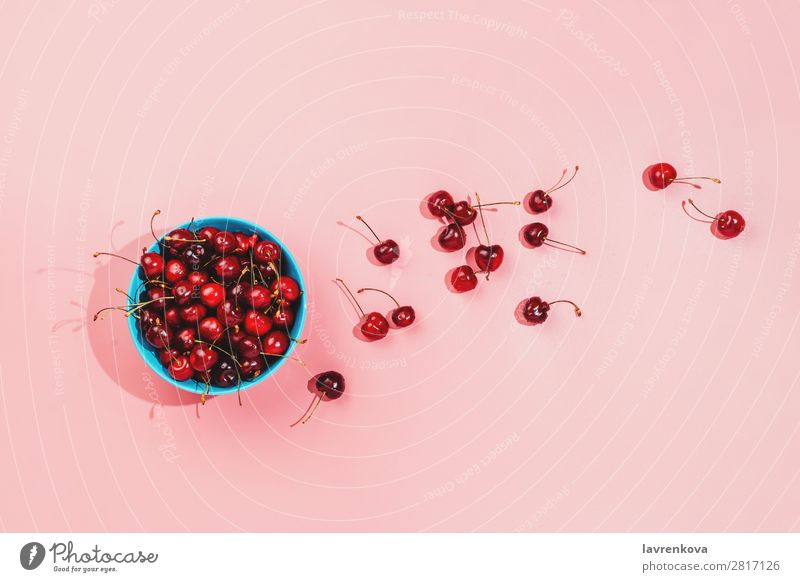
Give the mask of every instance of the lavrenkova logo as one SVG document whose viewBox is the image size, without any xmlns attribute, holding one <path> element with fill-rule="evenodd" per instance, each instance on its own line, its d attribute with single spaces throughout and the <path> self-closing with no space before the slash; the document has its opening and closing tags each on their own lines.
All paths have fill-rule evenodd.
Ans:
<svg viewBox="0 0 800 582">
<path fill-rule="evenodd" d="M 33 570 L 40 566 L 44 559 L 46 552 L 44 547 L 41 543 L 35 542 L 29 542 L 23 546 L 20 552 L 20 562 L 23 568 L 27 570 Z"/>
</svg>

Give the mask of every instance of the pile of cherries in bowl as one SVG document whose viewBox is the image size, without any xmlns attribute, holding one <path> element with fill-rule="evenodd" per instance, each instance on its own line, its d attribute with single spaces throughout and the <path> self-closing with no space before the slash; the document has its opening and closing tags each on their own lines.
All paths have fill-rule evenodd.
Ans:
<svg viewBox="0 0 800 582">
<path fill-rule="evenodd" d="M 110 309 L 122 310 L 130 320 L 131 332 L 141 355 L 156 372 L 184 389 L 204 395 L 239 391 L 270 375 L 288 358 L 301 331 L 305 315 L 305 302 L 300 271 L 293 257 L 273 235 L 249 221 L 224 217 L 193 221 L 172 230 L 141 255 L 127 295 L 128 305 L 102 309 L 95 317 Z"/>
</svg>

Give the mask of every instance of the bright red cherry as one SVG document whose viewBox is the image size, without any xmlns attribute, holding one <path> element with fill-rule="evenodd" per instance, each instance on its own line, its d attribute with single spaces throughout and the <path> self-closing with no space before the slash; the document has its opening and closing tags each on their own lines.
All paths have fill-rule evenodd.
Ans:
<svg viewBox="0 0 800 582">
<path fill-rule="evenodd" d="M 195 234 L 186 228 L 178 228 L 171 231 L 164 237 L 165 245 L 166 247 L 175 252 L 183 250 L 191 244 L 197 241 Z"/>
<path fill-rule="evenodd" d="M 295 315 L 293 309 L 283 306 L 276 309 L 276 310 L 272 318 L 275 325 L 289 330 L 293 325 L 295 320 Z"/>
<path fill-rule="evenodd" d="M 179 330 L 173 337 L 172 343 L 179 351 L 183 352 L 191 350 L 194 346 L 197 338 L 197 334 L 194 328 L 190 327 L 186 327 Z"/>
<path fill-rule="evenodd" d="M 549 228 L 542 223 L 536 222 L 527 225 L 523 227 L 521 233 L 526 245 L 532 248 L 537 248 L 545 245 L 562 250 L 579 254 L 585 255 L 586 251 L 577 247 L 548 238 L 549 234 Z"/>
<path fill-rule="evenodd" d="M 210 373 L 212 367 L 217 361 L 219 354 L 207 344 L 199 343 L 193 347 L 189 357 L 189 362 L 192 368 L 196 371 Z"/>
<path fill-rule="evenodd" d="M 662 162 L 650 165 L 645 170 L 643 176 L 643 180 L 648 189 L 655 190 L 661 190 L 666 188 L 673 183 L 680 183 L 689 185 L 695 188 L 701 188 L 701 186 L 687 181 L 690 180 L 708 180 L 718 184 L 722 181 L 718 180 L 720 179 L 702 176 L 678 177 L 675 167 L 670 164 Z"/>
<path fill-rule="evenodd" d="M 160 254 L 153 252 L 145 252 L 140 258 L 140 264 L 144 274 L 147 279 L 157 278 L 161 276 L 164 268 L 164 262 L 163 258 Z"/>
<path fill-rule="evenodd" d="M 173 284 L 186 278 L 188 271 L 187 266 L 181 261 L 176 259 L 172 259 L 166 262 L 164 270 L 164 278 L 166 282 Z"/>
<path fill-rule="evenodd" d="M 254 358 L 242 360 L 240 363 L 240 368 L 241 376 L 246 379 L 252 379 L 260 375 L 266 366 L 264 359 L 261 355 Z"/>
<path fill-rule="evenodd" d="M 265 309 L 270 304 L 271 300 L 270 291 L 262 285 L 255 284 L 251 286 L 244 294 L 245 301 L 254 309 L 258 310 Z"/>
<path fill-rule="evenodd" d="M 738 212 L 733 210 L 729 210 L 719 213 L 715 217 L 707 214 L 698 208 L 695 204 L 692 199 L 688 199 L 689 204 L 702 215 L 712 220 L 702 220 L 690 215 L 686 209 L 686 202 L 682 202 L 682 207 L 685 213 L 691 218 L 696 221 L 710 224 L 712 234 L 718 238 L 725 240 L 731 239 L 736 237 L 744 231 L 746 223 L 742 215 Z"/>
<path fill-rule="evenodd" d="M 223 286 L 214 282 L 209 282 L 202 286 L 199 291 L 199 297 L 201 302 L 208 307 L 212 308 L 216 308 L 224 301 L 225 295 L 225 291 Z"/>
<path fill-rule="evenodd" d="M 264 338 L 263 347 L 263 354 L 269 356 L 280 356 L 286 353 L 290 340 L 286 333 L 278 330 L 273 330 Z"/>
<path fill-rule="evenodd" d="M 178 308 L 174 306 L 171 306 L 163 311 L 164 320 L 168 325 L 172 327 L 178 327 L 181 323 L 180 314 Z"/>
<path fill-rule="evenodd" d="M 519 201 L 498 202 L 473 205 L 466 201 L 459 201 L 450 208 L 448 213 L 458 225 L 465 226 L 474 222 L 478 216 L 477 209 L 488 206 L 505 205 L 520 205 Z"/>
<path fill-rule="evenodd" d="M 439 190 L 429 195 L 426 200 L 426 206 L 431 215 L 438 217 L 444 217 L 447 211 L 454 203 L 453 197 L 448 192 L 443 190 Z"/>
<path fill-rule="evenodd" d="M 178 355 L 173 358 L 167 369 L 170 376 L 178 381 L 185 381 L 190 379 L 194 375 L 194 370 L 191 366 L 187 357 L 182 355 Z"/>
<path fill-rule="evenodd" d="M 579 166 L 575 166 L 574 173 L 567 181 L 562 183 L 568 170 L 563 170 L 562 174 L 557 183 L 552 187 L 546 191 L 542 190 L 538 190 L 528 193 L 528 200 L 527 205 L 531 213 L 536 214 L 544 213 L 552 206 L 553 202 L 550 194 L 564 187 L 572 181 L 579 170 Z"/>
<path fill-rule="evenodd" d="M 219 254 L 226 255 L 233 253 L 237 246 L 237 240 L 234 233 L 226 231 L 218 231 L 214 236 L 212 240 L 213 247 Z"/>
<path fill-rule="evenodd" d="M 559 300 L 548 303 L 537 296 L 535 296 L 528 299 L 524 304 L 522 313 L 525 320 L 529 323 L 536 325 L 543 323 L 547 318 L 551 306 L 557 303 L 569 303 L 574 308 L 575 316 L 580 317 L 582 313 L 579 307 L 573 302 L 566 300 Z"/>
<path fill-rule="evenodd" d="M 300 287 L 296 280 L 288 276 L 282 276 L 272 284 L 270 288 L 271 294 L 279 296 L 288 301 L 292 302 L 297 300 L 301 293 Z"/>
<path fill-rule="evenodd" d="M 376 341 L 384 338 L 387 334 L 389 330 L 389 325 L 387 320 L 382 314 L 375 312 L 365 313 L 359 302 L 342 279 L 338 278 L 335 280 L 341 284 L 353 301 L 360 312 L 362 317 L 360 328 L 361 333 L 368 339 Z"/>
<path fill-rule="evenodd" d="M 218 279 L 226 283 L 234 280 L 241 274 L 242 270 L 241 264 L 239 260 L 236 256 L 229 255 L 221 257 L 212 263 L 212 267 Z"/>
<path fill-rule="evenodd" d="M 329 371 L 315 375 L 308 383 L 307 388 L 313 395 L 312 400 L 302 417 L 289 426 L 293 427 L 302 422 L 304 424 L 310 420 L 317 408 L 320 402 L 334 400 L 342 396 L 345 389 L 345 378 L 341 373 L 334 371 Z"/>
<path fill-rule="evenodd" d="M 256 336 L 263 336 L 271 330 L 273 321 L 263 313 L 251 310 L 246 313 L 243 325 L 246 332 L 251 335 Z"/>
<path fill-rule="evenodd" d="M 377 245 L 373 247 L 373 254 L 378 261 L 383 264 L 390 264 L 394 262 L 399 258 L 400 254 L 399 246 L 394 240 L 390 239 L 382 240 L 361 216 L 356 216 L 356 219 L 362 222 L 370 231 L 377 240 Z"/>
<path fill-rule="evenodd" d="M 234 251 L 236 254 L 243 255 L 248 253 L 258 241 L 257 235 L 248 235 L 242 232 L 235 232 L 234 236 L 236 240 L 236 247 Z"/>
<path fill-rule="evenodd" d="M 158 355 L 160 363 L 164 366 L 169 366 L 173 359 L 181 355 L 180 352 L 174 349 L 165 349 L 159 351 Z"/>
<path fill-rule="evenodd" d="M 192 324 L 196 324 L 206 316 L 206 308 L 201 304 L 196 303 L 194 304 L 186 305 L 179 308 L 179 313 L 182 320 L 187 323 Z"/>
<path fill-rule="evenodd" d="M 224 327 L 218 318 L 214 317 L 206 317 L 200 321 L 198 328 L 200 337 L 204 340 L 213 343 L 219 340 L 224 335 Z"/>
<path fill-rule="evenodd" d="M 194 287 L 185 279 L 174 284 L 172 288 L 172 294 L 175 298 L 176 304 L 181 305 L 187 304 L 192 300 L 194 293 Z"/>
<path fill-rule="evenodd" d="M 245 359 L 253 359 L 260 355 L 262 350 L 262 343 L 260 338 L 246 335 L 236 343 L 236 351 Z"/>
<path fill-rule="evenodd" d="M 477 285 L 477 278 L 472 268 L 467 265 L 463 265 L 453 270 L 450 279 L 451 286 L 458 292 L 461 293 L 473 290 Z"/>
<path fill-rule="evenodd" d="M 437 238 L 439 244 L 445 251 L 452 252 L 462 249 L 466 244 L 466 234 L 463 228 L 455 222 L 452 222 L 442 228 Z"/>
<path fill-rule="evenodd" d="M 245 311 L 233 301 L 229 300 L 224 300 L 217 308 L 217 317 L 225 327 L 233 327 L 242 323 L 245 317 Z"/>
<path fill-rule="evenodd" d="M 145 339 L 149 344 L 157 349 L 168 349 L 172 338 L 170 333 L 166 327 L 160 324 L 154 324 L 149 327 L 144 335 Z"/>
<path fill-rule="evenodd" d="M 203 271 L 197 270 L 192 270 L 187 277 L 187 280 L 198 290 L 210 280 L 207 274 Z"/>
<path fill-rule="evenodd" d="M 279 245 L 272 241 L 262 240 L 255 245 L 253 249 L 253 256 L 256 261 L 263 264 L 267 264 L 271 262 L 276 263 L 281 259 L 281 250 Z"/>
<path fill-rule="evenodd" d="M 504 251 L 500 245 L 480 245 L 476 248 L 475 255 L 475 261 L 480 270 L 488 273 L 496 271 L 502 264 L 504 257 Z"/>
<path fill-rule="evenodd" d="M 213 249 L 213 240 L 215 236 L 219 231 L 216 227 L 210 226 L 205 226 L 198 229 L 197 234 L 198 238 L 203 240 L 205 245 Z"/>
<path fill-rule="evenodd" d="M 374 288 L 362 288 L 357 291 L 357 293 L 361 293 L 365 291 L 373 291 L 381 293 L 389 297 L 395 304 L 396 308 L 391 311 L 390 318 L 397 328 L 404 328 L 412 325 L 415 320 L 415 312 L 412 306 L 401 306 L 397 300 L 392 295 L 385 291 Z"/>
</svg>

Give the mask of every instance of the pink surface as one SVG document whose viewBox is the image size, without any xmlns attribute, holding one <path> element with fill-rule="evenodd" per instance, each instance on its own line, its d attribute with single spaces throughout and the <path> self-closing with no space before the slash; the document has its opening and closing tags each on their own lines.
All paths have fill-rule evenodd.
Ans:
<svg viewBox="0 0 800 582">
<path fill-rule="evenodd" d="M 0 8 L 0 205 L 4 257 L 0 456 L 0 527 L 6 530 L 248 530 L 799 531 L 800 392 L 798 388 L 800 212 L 795 178 L 800 136 L 796 2 L 572 4 L 565 8 L 524 1 L 488 3 L 391 2 L 148 3 L 104 1 L 51 5 L 10 0 Z M 113 287 L 128 285 L 129 264 L 92 259 L 91 252 L 113 248 L 132 256 L 150 240 L 146 222 L 154 208 L 162 209 L 161 229 L 194 216 L 227 214 L 253 219 L 282 237 L 304 267 L 312 309 L 301 354 L 309 367 L 289 366 L 243 398 L 216 398 L 204 406 L 156 379 L 136 356 L 122 317 L 91 324 L 92 311 L 120 300 Z M 453 295 L 444 286 L 444 274 L 463 259 L 431 248 L 437 222 L 421 217 L 419 201 L 441 187 L 461 197 L 478 190 L 486 201 L 514 199 L 555 181 L 562 168 L 579 163 L 582 171 L 544 218 L 554 238 L 589 249 L 587 257 L 521 247 L 518 228 L 534 219 L 519 207 L 488 214 L 493 239 L 507 248 L 504 268 L 470 295 Z M 353 338 L 354 311 L 330 281 L 338 275 L 355 285 L 385 287 L 418 309 L 418 324 L 377 344 Z M 313 423 L 289 429 L 308 403 L 307 376 L 332 367 L 347 375 L 347 396 L 320 407 Z M 679 210 L 687 194 L 709 212 L 738 209 L 749 226 L 741 238 L 721 242 Z M 649 192 L 640 181 L 645 165 L 670 160 L 682 173 L 721 176 L 723 185 Z M 544 327 L 523 327 L 513 317 L 518 302 L 531 294 L 577 301 L 584 318 L 557 304 Z M 390 269 L 371 265 L 356 214 L 401 244 L 403 259 Z M 389 308 L 378 295 L 363 300 L 371 309 Z"/>
</svg>

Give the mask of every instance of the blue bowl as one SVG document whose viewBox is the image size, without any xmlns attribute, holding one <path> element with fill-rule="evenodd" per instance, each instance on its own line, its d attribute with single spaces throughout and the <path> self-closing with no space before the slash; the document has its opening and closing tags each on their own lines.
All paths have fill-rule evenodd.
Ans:
<svg viewBox="0 0 800 582">
<path fill-rule="evenodd" d="M 257 234 L 259 238 L 272 241 L 278 244 L 282 249 L 281 270 L 283 274 L 290 276 L 296 280 L 302 292 L 295 306 L 295 321 L 290 331 L 292 337 L 300 337 L 304 326 L 306 314 L 306 297 L 304 281 L 298 263 L 283 243 L 270 232 L 247 220 L 228 217 L 208 217 L 181 224 L 174 228 L 188 228 L 191 224 L 196 230 L 205 226 L 212 226 L 221 230 L 240 231 L 248 234 Z M 204 391 L 205 387 L 195 380 L 177 381 L 170 376 L 160 362 L 156 350 L 146 342 L 139 327 L 137 317 L 128 317 L 129 329 L 134 343 L 140 355 L 152 370 L 165 381 L 185 391 L 200 394 Z M 285 363 L 288 358 L 270 358 L 270 363 L 260 375 L 251 380 L 243 380 L 240 389 L 245 390 L 251 388 L 271 376 Z M 140 286 L 145 280 L 140 268 L 136 268 L 130 284 L 129 293 L 135 299 L 140 291 Z M 237 393 L 237 386 L 227 388 L 211 386 L 207 393 L 214 395 Z M 291 341 L 285 356 L 291 355 L 296 343 Z M 158 243 L 154 243 L 147 251 L 158 251 Z"/>
</svg>

